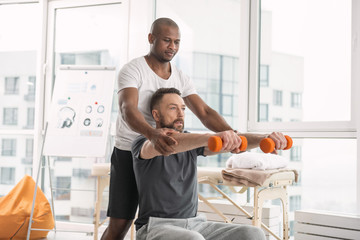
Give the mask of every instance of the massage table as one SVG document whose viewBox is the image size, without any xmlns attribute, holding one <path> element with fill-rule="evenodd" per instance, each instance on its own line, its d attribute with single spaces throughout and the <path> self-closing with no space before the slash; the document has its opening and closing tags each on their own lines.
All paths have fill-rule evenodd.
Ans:
<svg viewBox="0 0 360 240">
<path fill-rule="evenodd" d="M 238 209 L 244 213 L 248 218 L 252 220 L 252 224 L 255 226 L 264 228 L 268 232 L 277 239 L 281 240 L 281 238 L 271 231 L 268 226 L 262 223 L 262 207 L 265 200 L 281 199 L 283 214 L 283 240 L 289 240 L 288 205 L 287 186 L 292 184 L 295 181 L 297 181 L 297 175 L 296 171 L 287 169 L 271 170 L 244 170 L 249 173 L 252 171 L 258 171 L 258 173 L 263 174 L 269 173 L 264 181 L 260 185 L 252 184 L 247 184 L 250 186 L 243 185 L 236 182 L 224 179 L 222 172 L 225 171 L 224 168 L 204 167 L 198 167 L 198 184 L 208 184 L 220 194 L 222 198 L 227 200 Z M 239 193 L 243 193 L 250 187 L 254 187 L 254 211 L 253 215 L 251 214 L 242 207 L 236 203 L 216 185 L 221 185 L 229 187 L 234 192 Z M 208 200 L 213 198 L 206 198 L 199 193 L 199 199 L 207 205 L 227 223 L 233 222 L 230 220 Z M 233 187 L 242 187 L 240 191 L 236 191 Z"/>
<path fill-rule="evenodd" d="M 259 186 L 254 186 L 254 215 L 252 215 L 236 203 L 220 189 L 216 185 L 221 185 L 228 186 L 231 190 L 236 186 L 240 186 L 243 188 L 237 193 L 242 193 L 246 191 L 249 186 L 241 185 L 237 184 L 232 181 L 228 181 L 223 178 L 222 173 L 223 168 L 198 167 L 198 180 L 199 184 L 208 184 L 223 196 L 222 198 L 226 199 L 237 208 L 243 212 L 248 218 L 251 218 L 254 226 L 262 227 L 277 239 L 282 239 L 275 234 L 265 225 L 261 221 L 263 201 L 280 198 L 283 205 L 283 240 L 289 240 L 288 219 L 288 205 L 287 186 L 292 184 L 296 179 L 294 171 L 279 171 L 274 173 L 269 177 Z M 110 176 L 110 163 L 97 163 L 93 165 L 91 175 L 97 177 L 96 196 L 96 201 L 94 215 L 94 240 L 98 240 L 98 228 L 108 220 L 106 219 L 100 223 L 100 212 L 103 193 L 105 189 L 109 184 Z M 199 194 L 199 199 L 209 206 L 216 213 L 223 218 L 226 223 L 232 223 L 229 219 L 208 201 L 208 199 Z M 135 239 L 135 233 L 134 224 L 131 225 L 131 240 Z"/>
</svg>

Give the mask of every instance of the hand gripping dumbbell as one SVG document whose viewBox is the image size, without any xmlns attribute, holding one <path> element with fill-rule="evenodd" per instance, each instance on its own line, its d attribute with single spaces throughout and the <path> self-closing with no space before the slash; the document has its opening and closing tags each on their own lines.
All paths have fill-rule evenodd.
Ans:
<svg viewBox="0 0 360 240">
<path fill-rule="evenodd" d="M 260 149 L 265 153 L 269 153 L 274 151 L 275 147 L 275 142 L 270 138 L 265 138 L 261 140 L 260 145 Z M 293 141 L 291 137 L 287 135 L 283 136 L 285 137 L 287 141 L 287 145 L 285 149 L 284 147 L 284 150 L 290 149 L 292 147 L 293 143 Z"/>
<path fill-rule="evenodd" d="M 208 140 L 208 148 L 213 152 L 217 152 L 221 150 L 222 148 L 223 143 L 222 139 L 218 136 L 211 136 Z M 242 142 L 239 149 L 241 150 L 239 151 L 245 151 L 247 148 L 248 143 L 246 137 L 242 136 L 238 136 L 241 138 Z"/>
</svg>

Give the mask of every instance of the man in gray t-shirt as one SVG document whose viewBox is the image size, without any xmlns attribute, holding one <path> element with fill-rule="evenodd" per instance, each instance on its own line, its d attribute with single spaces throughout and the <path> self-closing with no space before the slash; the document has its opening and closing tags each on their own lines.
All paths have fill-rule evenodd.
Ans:
<svg viewBox="0 0 360 240">
<path fill-rule="evenodd" d="M 167 156 L 163 155 L 157 151 L 151 141 L 142 136 L 137 137 L 132 145 L 133 165 L 139 196 L 139 215 L 136 221 L 137 235 L 137 240 L 148 239 L 192 239 L 196 240 L 211 239 L 216 240 L 223 239 L 230 240 L 234 239 L 263 240 L 265 236 L 261 229 L 253 226 L 221 223 L 208 222 L 204 216 L 197 216 L 197 155 L 207 156 L 214 153 L 207 148 L 208 137 L 215 135 L 220 137 L 225 136 L 223 132 L 215 134 L 201 134 L 183 133 L 184 125 L 184 115 L 185 105 L 180 93 L 176 88 L 162 88 L 154 93 L 150 103 L 151 112 L 156 124 L 156 128 L 169 128 L 177 130 L 169 134 L 179 143 L 174 146 L 175 153 Z"/>
</svg>

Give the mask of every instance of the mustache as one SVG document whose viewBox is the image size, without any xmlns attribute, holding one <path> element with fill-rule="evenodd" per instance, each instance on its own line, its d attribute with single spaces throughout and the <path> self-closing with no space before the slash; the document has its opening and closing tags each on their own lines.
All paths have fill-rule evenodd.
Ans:
<svg viewBox="0 0 360 240">
<path fill-rule="evenodd" d="M 180 118 L 177 119 L 172 122 L 175 123 L 179 121 L 180 122 L 183 124 L 184 124 L 184 119 Z"/>
</svg>

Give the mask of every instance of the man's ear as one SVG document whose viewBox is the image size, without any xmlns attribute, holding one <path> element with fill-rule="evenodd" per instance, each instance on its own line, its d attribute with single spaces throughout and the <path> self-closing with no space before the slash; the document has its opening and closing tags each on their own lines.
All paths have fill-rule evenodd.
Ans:
<svg viewBox="0 0 360 240">
<path fill-rule="evenodd" d="M 154 109 L 152 111 L 152 115 L 155 121 L 160 121 L 160 116 L 158 110 Z"/>
<path fill-rule="evenodd" d="M 155 38 L 153 34 L 149 33 L 148 36 L 148 40 L 150 44 L 153 44 Z"/>
</svg>

